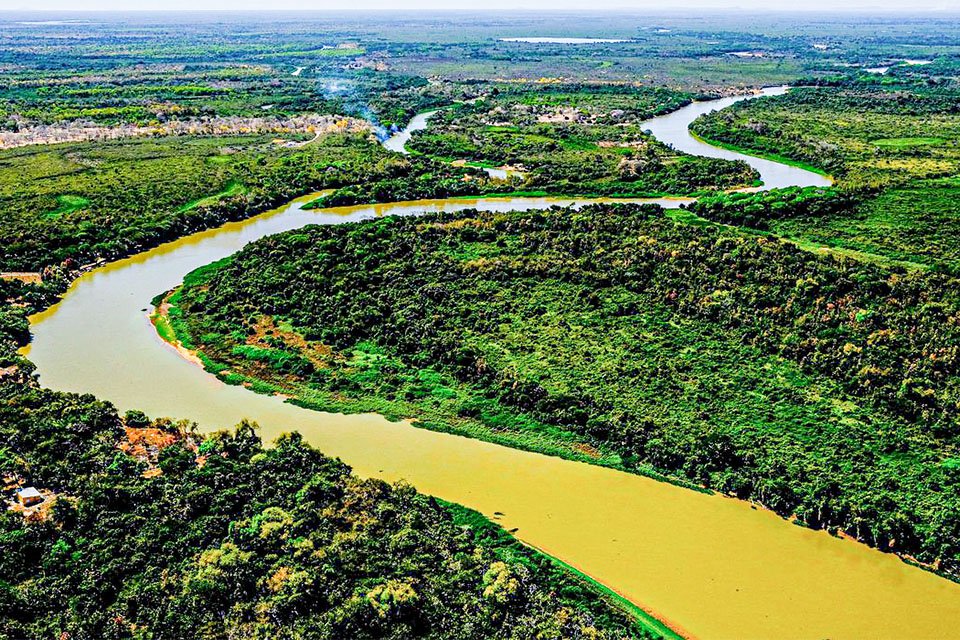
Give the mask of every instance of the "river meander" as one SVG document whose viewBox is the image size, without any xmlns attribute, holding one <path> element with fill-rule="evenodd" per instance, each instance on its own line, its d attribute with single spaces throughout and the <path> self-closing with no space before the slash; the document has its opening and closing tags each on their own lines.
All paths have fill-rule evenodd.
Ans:
<svg viewBox="0 0 960 640">
<path fill-rule="evenodd" d="M 410 482 L 423 492 L 471 507 L 497 520 L 517 536 L 589 574 L 688 635 L 707 638 L 943 638 L 960 630 L 960 586 L 865 546 L 799 527 L 742 501 L 696 492 L 631 474 L 390 422 L 375 414 L 345 415 L 314 412 L 225 383 L 189 362 L 156 335 L 146 313 L 152 297 L 179 284 L 189 271 L 231 254 L 252 240 L 308 224 L 335 224 L 383 215 L 410 215 L 474 207 L 486 210 L 529 209 L 586 202 L 567 199 L 495 198 L 416 202 L 303 211 L 307 197 L 249 220 L 194 235 L 87 273 L 76 281 L 59 304 L 31 318 L 33 342 L 25 351 L 37 366 L 42 384 L 54 389 L 95 394 L 122 409 L 139 408 L 152 415 L 191 418 L 205 431 L 228 427 L 247 417 L 258 422 L 265 442 L 294 429 L 326 454 L 340 457 L 362 475 Z M 695 104 L 649 123 L 649 128 L 680 149 L 691 140 L 685 128 L 709 104 Z M 774 174 L 760 172 L 773 183 L 824 184 L 825 178 L 798 168 L 776 165 Z M 662 200 L 665 206 L 676 206 L 678 201 Z"/>
</svg>

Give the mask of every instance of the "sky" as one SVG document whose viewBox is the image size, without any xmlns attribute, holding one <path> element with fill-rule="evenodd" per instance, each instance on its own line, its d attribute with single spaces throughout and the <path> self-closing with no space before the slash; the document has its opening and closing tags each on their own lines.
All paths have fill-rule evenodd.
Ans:
<svg viewBox="0 0 960 640">
<path fill-rule="evenodd" d="M 912 0 L 908 3 L 898 0 L 750 0 L 674 0 L 666 3 L 662 0 L 460 0 L 453 2 L 449 0 L 0 0 L 0 8 L 15 10 L 62 10 L 73 11 L 96 10 L 339 10 L 347 9 L 370 10 L 585 10 L 593 11 L 622 9 L 665 11 L 688 9 L 725 9 L 804 11 L 847 11 L 960 11 L 960 0 Z"/>
</svg>

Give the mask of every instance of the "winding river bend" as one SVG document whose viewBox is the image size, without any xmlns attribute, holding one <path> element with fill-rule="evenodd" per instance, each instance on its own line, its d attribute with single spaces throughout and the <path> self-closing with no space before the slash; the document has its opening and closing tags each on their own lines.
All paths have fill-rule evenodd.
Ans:
<svg viewBox="0 0 960 640">
<path fill-rule="evenodd" d="M 409 215 L 474 207 L 486 210 L 534 209 L 554 204 L 583 204 L 583 200 L 495 198 L 415 202 L 311 211 L 301 209 L 308 197 L 248 220 L 194 235 L 88 273 L 76 281 L 61 303 L 30 319 L 35 339 L 25 351 L 37 365 L 41 383 L 53 389 L 93 393 L 122 409 L 139 408 L 150 414 L 192 418 L 205 430 L 229 427 L 245 417 L 258 421 L 265 442 L 294 429 L 325 453 L 340 457 L 362 475 L 393 481 L 405 479 L 424 492 L 471 507 L 516 530 L 517 536 L 589 574 L 688 635 L 705 638 L 936 638 L 951 636 L 960 626 L 960 586 L 908 565 L 893 556 L 794 525 L 741 501 L 687 490 L 639 476 L 393 423 L 375 414 L 344 415 L 315 412 L 223 383 L 183 358 L 155 334 L 146 314 L 152 296 L 178 285 L 189 271 L 231 254 L 255 239 L 308 224 L 335 224 L 382 215 Z M 700 113 L 743 98 L 732 98 L 721 102 L 695 104 L 645 124 L 667 143 L 695 153 L 731 154 L 692 140 L 686 126 Z M 801 169 L 732 154 L 753 164 L 771 184 L 825 184 L 827 179 Z M 663 200 L 663 206 L 677 206 L 677 200 Z"/>
<path fill-rule="evenodd" d="M 406 127 L 382 142 L 383 146 L 387 149 L 398 153 L 407 154 L 406 144 L 410 139 L 414 132 L 427 128 L 429 119 L 438 112 L 435 110 L 417 114 L 413 117 Z"/>
</svg>

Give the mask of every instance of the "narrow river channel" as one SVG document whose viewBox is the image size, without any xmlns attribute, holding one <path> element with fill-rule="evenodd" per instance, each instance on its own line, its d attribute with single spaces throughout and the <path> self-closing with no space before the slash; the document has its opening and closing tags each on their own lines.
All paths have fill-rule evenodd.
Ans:
<svg viewBox="0 0 960 640">
<path fill-rule="evenodd" d="M 534 209 L 554 204 L 583 204 L 583 200 L 495 198 L 416 202 L 307 211 L 300 207 L 309 197 L 248 220 L 194 235 L 88 273 L 76 281 L 59 304 L 31 318 L 33 341 L 24 351 L 36 363 L 42 384 L 54 389 L 95 394 L 124 410 L 137 407 L 152 415 L 191 418 L 205 430 L 230 427 L 245 417 L 259 422 L 265 442 L 294 429 L 325 453 L 342 458 L 361 475 L 409 482 L 422 491 L 478 510 L 516 532 L 517 537 L 584 571 L 689 636 L 711 638 L 943 638 L 960 630 L 960 586 L 862 545 L 799 527 L 742 501 L 700 493 L 626 473 L 420 429 L 371 414 L 345 415 L 314 412 L 222 382 L 188 361 L 158 338 L 147 318 L 150 298 L 179 284 L 189 271 L 231 254 L 252 240 L 308 224 L 335 224 L 383 215 L 410 215 L 473 207 L 486 210 Z M 702 111 L 737 100 L 733 98 L 720 102 L 695 104 L 645 124 L 666 142 L 694 153 L 686 127 Z M 766 162 L 733 154 L 757 167 L 772 184 L 827 184 L 818 174 L 776 164 L 768 173 Z M 708 147 L 710 155 L 733 153 Z M 663 200 L 663 206 L 677 206 L 677 200 Z"/>
<path fill-rule="evenodd" d="M 414 132 L 425 129 L 428 125 L 429 119 L 438 112 L 435 110 L 416 114 L 402 130 L 396 133 L 382 142 L 383 146 L 387 149 L 396 152 L 405 154 L 409 153 L 405 147 Z"/>
</svg>

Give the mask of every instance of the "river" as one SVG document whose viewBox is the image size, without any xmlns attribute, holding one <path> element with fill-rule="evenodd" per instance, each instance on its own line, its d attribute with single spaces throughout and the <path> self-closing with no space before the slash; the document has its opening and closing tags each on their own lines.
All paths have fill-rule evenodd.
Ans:
<svg viewBox="0 0 960 640">
<path fill-rule="evenodd" d="M 795 186 L 829 186 L 833 183 L 828 177 L 790 165 L 751 156 L 707 144 L 689 133 L 689 124 L 698 117 L 712 111 L 722 109 L 749 98 L 757 96 L 735 96 L 702 102 L 696 102 L 678 111 L 663 117 L 655 118 L 642 124 L 641 128 L 653 134 L 656 138 L 680 151 L 696 155 L 732 160 L 743 160 L 760 173 L 765 189 Z M 758 96 L 776 96 L 784 94 L 789 88 L 784 86 L 764 89 Z M 684 118 L 675 117 L 677 113 L 682 113 Z"/>
<path fill-rule="evenodd" d="M 406 144 L 410 139 L 412 135 L 415 131 L 422 130 L 427 127 L 429 119 L 438 112 L 436 110 L 416 114 L 404 128 L 382 142 L 383 146 L 389 150 L 400 153 L 405 154 L 409 153 L 406 148 Z"/>
<path fill-rule="evenodd" d="M 690 636 L 708 638 L 942 638 L 960 629 L 960 586 L 862 545 L 802 528 L 742 501 L 700 493 L 627 473 L 420 429 L 373 414 L 345 415 L 314 412 L 222 382 L 186 360 L 156 335 L 146 312 L 152 297 L 179 284 L 187 272 L 233 253 L 252 240 L 308 224 L 335 224 L 383 215 L 410 215 L 475 207 L 487 210 L 536 209 L 552 204 L 582 204 L 585 200 L 493 198 L 402 203 L 321 210 L 302 210 L 310 196 L 251 219 L 199 233 L 87 273 L 76 281 L 59 304 L 31 318 L 33 341 L 24 351 L 36 363 L 42 384 L 53 389 L 92 393 L 115 404 L 121 411 L 136 407 L 154 416 L 190 417 L 206 430 L 230 427 L 245 417 L 258 421 L 265 442 L 294 429 L 325 453 L 342 458 L 361 475 L 393 481 L 405 479 L 422 491 L 476 509 L 516 532 L 515 536 L 573 565 Z M 645 124 L 673 146 L 688 145 L 686 127 L 699 112 L 721 103 L 695 104 Z M 779 164 L 775 174 L 762 173 L 765 180 L 820 185 L 822 176 Z M 679 200 L 660 200 L 664 206 L 675 207 Z M 755 167 L 768 162 L 748 159 Z"/>
</svg>

